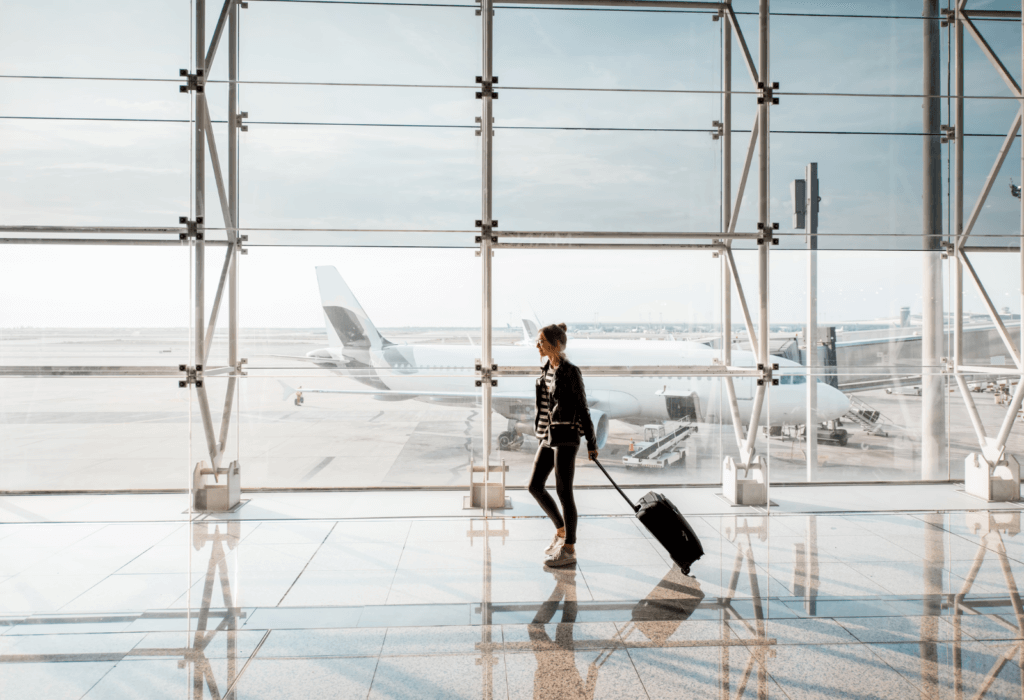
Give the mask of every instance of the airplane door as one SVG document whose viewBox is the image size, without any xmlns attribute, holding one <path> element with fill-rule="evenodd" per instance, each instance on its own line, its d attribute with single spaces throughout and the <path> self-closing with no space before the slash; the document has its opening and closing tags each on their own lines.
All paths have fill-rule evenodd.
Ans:
<svg viewBox="0 0 1024 700">
<path fill-rule="evenodd" d="M 704 418 L 702 412 L 699 398 L 696 392 L 692 392 L 690 396 L 666 396 L 666 409 L 670 419 L 674 421 L 695 422 L 703 422 Z"/>
</svg>

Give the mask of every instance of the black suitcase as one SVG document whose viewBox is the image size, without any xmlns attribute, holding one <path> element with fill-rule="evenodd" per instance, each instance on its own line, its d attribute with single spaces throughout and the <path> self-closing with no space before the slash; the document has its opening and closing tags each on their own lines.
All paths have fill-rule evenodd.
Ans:
<svg viewBox="0 0 1024 700">
<path fill-rule="evenodd" d="M 690 525 L 670 500 L 663 495 L 651 491 L 641 498 L 639 504 L 634 504 L 617 484 L 599 461 L 595 459 L 597 465 L 634 511 L 640 521 L 665 548 L 684 574 L 688 574 L 693 563 L 704 555 L 704 551 L 699 539 Z"/>
</svg>

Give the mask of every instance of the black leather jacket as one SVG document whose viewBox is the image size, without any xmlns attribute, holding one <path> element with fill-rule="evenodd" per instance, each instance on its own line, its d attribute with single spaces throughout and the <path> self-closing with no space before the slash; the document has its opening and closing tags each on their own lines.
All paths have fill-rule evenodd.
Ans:
<svg viewBox="0 0 1024 700">
<path fill-rule="evenodd" d="M 550 419 L 552 423 L 568 423 L 578 425 L 587 443 L 588 452 L 597 450 L 596 437 L 586 398 L 586 393 L 581 370 L 568 360 L 563 358 L 556 369 L 551 391 L 552 398 Z M 551 362 L 547 361 L 542 369 L 541 375 L 536 381 L 536 399 L 535 432 L 539 426 L 541 397 L 543 390 L 544 376 Z"/>
</svg>

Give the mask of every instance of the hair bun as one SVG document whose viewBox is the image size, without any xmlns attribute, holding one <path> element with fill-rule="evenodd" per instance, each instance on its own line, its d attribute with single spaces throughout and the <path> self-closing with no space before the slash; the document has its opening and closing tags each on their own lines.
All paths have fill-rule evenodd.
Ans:
<svg viewBox="0 0 1024 700">
<path fill-rule="evenodd" d="M 559 323 L 558 322 L 557 327 L 564 331 L 567 331 L 567 325 L 564 323 Z"/>
</svg>

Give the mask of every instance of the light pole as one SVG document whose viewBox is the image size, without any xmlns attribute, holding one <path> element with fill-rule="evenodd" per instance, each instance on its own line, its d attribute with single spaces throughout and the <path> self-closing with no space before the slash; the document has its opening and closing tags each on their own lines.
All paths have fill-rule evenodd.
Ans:
<svg viewBox="0 0 1024 700">
<path fill-rule="evenodd" d="M 818 366 L 817 339 L 817 238 L 819 203 L 819 193 L 817 173 L 817 163 L 809 163 L 805 170 L 805 179 L 793 181 L 791 187 L 794 205 L 794 228 L 807 230 L 808 270 L 807 305 L 807 320 L 805 330 L 807 380 L 805 433 L 806 437 L 806 473 L 808 482 L 815 481 L 817 472 L 817 378 L 815 371 Z"/>
</svg>

